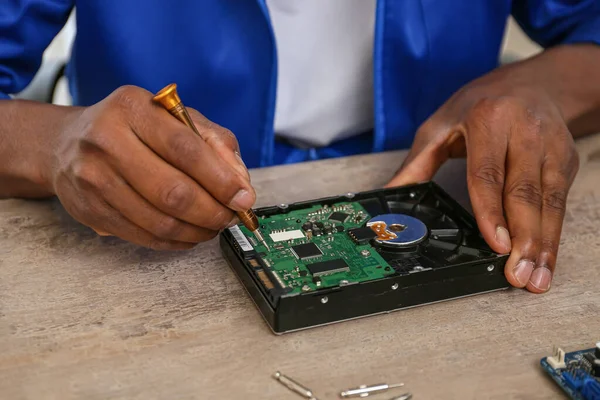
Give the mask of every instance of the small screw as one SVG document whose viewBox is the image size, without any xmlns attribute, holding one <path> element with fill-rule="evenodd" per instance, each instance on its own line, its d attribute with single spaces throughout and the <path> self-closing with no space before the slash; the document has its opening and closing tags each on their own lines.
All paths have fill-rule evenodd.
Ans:
<svg viewBox="0 0 600 400">
<path fill-rule="evenodd" d="M 326 304 L 328 302 L 328 298 L 329 297 L 325 296 L 321 298 L 321 302 L 322 304 Z"/>
<path fill-rule="evenodd" d="M 487 267 L 487 271 L 491 272 L 492 271 L 495 269 L 495 266 L 491 264 L 492 265 L 490 265 Z"/>
<path fill-rule="evenodd" d="M 370 255 L 370 254 L 369 250 L 365 249 L 361 251 L 361 255 L 366 257 Z"/>
<path fill-rule="evenodd" d="M 410 198 L 415 198 L 416 197 L 416 193 L 414 192 L 412 192 L 409 194 Z"/>
<path fill-rule="evenodd" d="M 350 199 L 354 198 L 355 196 L 355 194 L 351 192 L 347 192 L 345 196 Z"/>
<path fill-rule="evenodd" d="M 288 205 L 284 203 L 281 203 L 279 206 L 279 208 L 283 209 L 287 209 L 288 207 Z"/>
<path fill-rule="evenodd" d="M 394 283 L 391 288 L 393 289 L 391 290 L 397 290 L 399 286 L 398 283 Z"/>
<path fill-rule="evenodd" d="M 349 283 L 349 281 L 347 280 L 341 280 L 339 283 L 339 285 L 344 286 L 344 285 L 348 285 Z"/>
<path fill-rule="evenodd" d="M 309 291 L 311 290 L 309 286 L 308 285 L 304 285 L 303 287 L 302 285 L 302 291 Z"/>
</svg>

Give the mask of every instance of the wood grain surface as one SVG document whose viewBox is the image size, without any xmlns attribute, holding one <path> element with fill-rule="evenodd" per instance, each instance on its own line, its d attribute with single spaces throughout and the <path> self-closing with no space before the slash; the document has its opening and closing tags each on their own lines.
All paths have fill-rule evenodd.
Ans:
<svg viewBox="0 0 600 400">
<path fill-rule="evenodd" d="M 556 277 L 551 292 L 537 296 L 518 289 L 498 292 L 328 326 L 280 336 L 273 336 L 221 255 L 215 240 L 187 252 L 156 252 L 136 247 L 114 238 L 100 237 L 70 219 L 57 201 L 0 200 L 0 399 L 300 399 L 270 377 L 278 369 L 312 388 L 319 399 L 335 399 L 340 390 L 364 383 L 403 382 L 416 399 L 536 399 L 563 398 L 561 393 L 539 368 L 539 361 L 556 343 L 568 350 L 591 347 L 600 337 L 600 135 L 577 142 L 583 159 L 581 171 L 570 195 Z M 391 177 L 405 153 L 396 152 L 285 166 L 252 171 L 253 182 L 259 194 L 259 205 L 276 204 L 380 187 Z M 460 201 L 467 200 L 464 161 L 454 161 L 447 164 L 435 179 Z M 402 389 L 372 398 L 387 400 Z"/>
</svg>

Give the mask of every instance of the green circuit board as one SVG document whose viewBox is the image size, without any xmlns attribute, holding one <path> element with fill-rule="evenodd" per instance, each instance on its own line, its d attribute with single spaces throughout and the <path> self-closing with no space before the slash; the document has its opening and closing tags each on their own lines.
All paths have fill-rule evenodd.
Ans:
<svg viewBox="0 0 600 400">
<path fill-rule="evenodd" d="M 383 278 L 395 272 L 389 265 L 364 237 L 353 236 L 358 234 L 369 236 L 370 229 L 363 226 L 371 217 L 358 202 L 344 202 L 326 206 L 319 205 L 269 217 L 259 217 L 259 229 L 266 241 L 269 249 L 255 239 L 252 233 L 242 225 L 237 226 L 251 244 L 264 265 L 273 274 L 278 286 L 282 286 L 291 289 L 291 293 L 308 292 L 324 288 L 351 284 Z"/>
</svg>

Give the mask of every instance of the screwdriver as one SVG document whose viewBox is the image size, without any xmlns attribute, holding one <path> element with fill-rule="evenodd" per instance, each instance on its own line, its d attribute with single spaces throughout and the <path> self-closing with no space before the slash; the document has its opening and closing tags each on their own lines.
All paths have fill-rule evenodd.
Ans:
<svg viewBox="0 0 600 400">
<path fill-rule="evenodd" d="M 278 371 L 272 376 L 282 384 L 292 391 L 307 399 L 312 400 L 317 400 L 313 395 L 312 391 L 294 380 L 285 375 L 283 375 Z"/>
<path fill-rule="evenodd" d="M 159 91 L 152 99 L 160 104 L 173 116 L 190 128 L 202 139 L 204 139 L 193 123 L 191 118 L 180 98 L 177 91 L 177 85 L 173 83 L 168 85 Z M 261 233 L 258 229 L 259 225 L 257 217 L 251 208 L 250 210 L 236 212 L 238 217 L 245 227 L 249 229 L 262 244 L 270 251 L 270 249 Z"/>
</svg>

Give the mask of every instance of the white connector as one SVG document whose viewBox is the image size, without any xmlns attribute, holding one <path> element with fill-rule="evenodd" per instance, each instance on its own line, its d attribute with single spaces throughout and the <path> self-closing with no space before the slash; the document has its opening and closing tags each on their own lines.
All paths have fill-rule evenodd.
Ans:
<svg viewBox="0 0 600 400">
<path fill-rule="evenodd" d="M 562 349 L 555 346 L 553 350 L 553 355 L 548 357 L 547 356 L 547 361 L 550 366 L 555 369 L 561 369 L 566 368 L 565 359 L 565 353 Z"/>
</svg>

